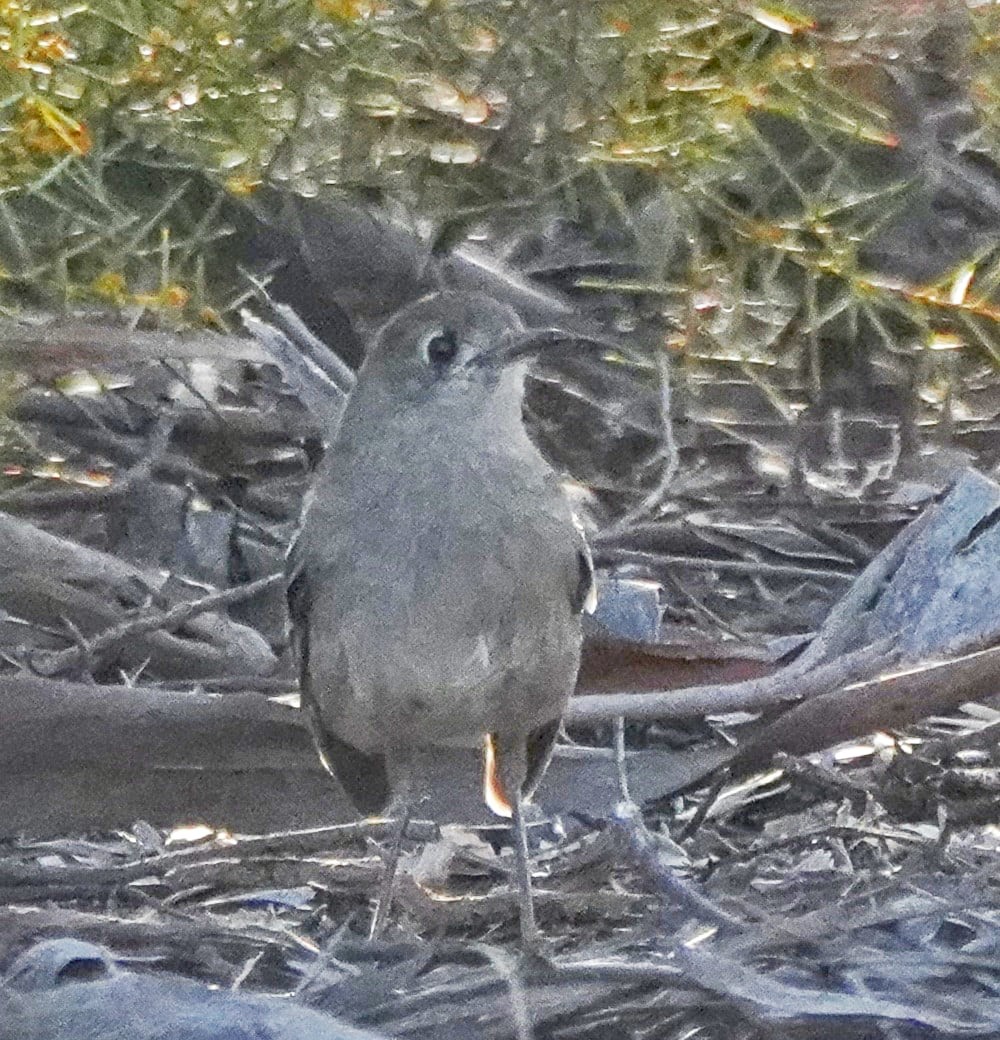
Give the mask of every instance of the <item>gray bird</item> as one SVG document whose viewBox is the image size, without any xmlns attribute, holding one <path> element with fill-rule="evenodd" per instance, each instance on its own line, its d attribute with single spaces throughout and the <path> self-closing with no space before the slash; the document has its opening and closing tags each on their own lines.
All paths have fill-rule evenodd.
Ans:
<svg viewBox="0 0 1000 1040">
<path fill-rule="evenodd" d="M 400 813 L 399 841 L 412 805 L 414 764 L 421 754 L 449 748 L 482 748 L 484 798 L 492 811 L 513 819 L 522 936 L 529 945 L 537 940 L 522 807 L 546 770 L 561 718 L 576 681 L 581 649 L 581 611 L 593 607 L 593 571 L 586 544 L 556 475 L 528 437 L 522 422 L 523 381 L 530 359 L 539 352 L 541 338 L 523 326 L 514 309 L 478 292 L 441 292 L 408 305 L 384 326 L 374 340 L 311 489 L 288 564 L 290 616 L 301 659 L 301 701 L 321 757 L 360 811 L 371 814 L 391 806 Z M 386 867 L 371 931 L 376 935 L 385 921 L 399 849 L 398 839 Z"/>
</svg>

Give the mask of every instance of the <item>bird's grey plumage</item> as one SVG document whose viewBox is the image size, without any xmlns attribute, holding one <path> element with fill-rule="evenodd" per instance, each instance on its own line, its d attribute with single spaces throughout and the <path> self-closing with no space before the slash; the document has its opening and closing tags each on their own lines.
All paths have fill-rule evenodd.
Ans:
<svg viewBox="0 0 1000 1040">
<path fill-rule="evenodd" d="M 416 752 L 451 747 L 482 747 L 485 735 L 494 734 L 505 778 L 528 793 L 541 775 L 578 670 L 581 640 L 580 611 L 591 577 L 588 553 L 556 476 L 529 439 L 520 417 L 526 360 L 516 358 L 525 333 L 514 310 L 479 293 L 440 293 L 407 306 L 382 330 L 366 358 L 336 434 L 318 470 L 289 564 L 289 602 L 303 654 L 303 701 L 326 759 L 360 809 L 380 809 L 391 791 L 393 765 Z"/>
</svg>

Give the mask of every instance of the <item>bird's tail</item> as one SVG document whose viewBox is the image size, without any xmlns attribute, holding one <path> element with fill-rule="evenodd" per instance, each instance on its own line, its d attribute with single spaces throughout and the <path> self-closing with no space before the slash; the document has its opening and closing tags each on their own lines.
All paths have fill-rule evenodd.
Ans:
<svg viewBox="0 0 1000 1040">
<path fill-rule="evenodd" d="M 314 706 L 304 698 L 303 704 L 308 728 L 324 768 L 336 779 L 359 812 L 365 815 L 373 815 L 381 812 L 391 800 L 391 787 L 384 755 L 364 753 L 351 744 L 336 737 L 324 727 Z"/>
</svg>

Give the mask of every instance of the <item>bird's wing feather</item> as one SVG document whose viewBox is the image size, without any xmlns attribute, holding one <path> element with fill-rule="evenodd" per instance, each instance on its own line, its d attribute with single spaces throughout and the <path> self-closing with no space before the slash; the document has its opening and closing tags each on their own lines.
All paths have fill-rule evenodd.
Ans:
<svg viewBox="0 0 1000 1040">
<path fill-rule="evenodd" d="M 335 777 L 358 810 L 364 813 L 374 813 L 384 808 L 391 798 L 391 788 L 384 755 L 364 753 L 349 743 L 335 736 L 322 724 L 322 717 L 309 683 L 310 615 L 311 600 L 308 569 L 300 545 L 300 537 L 295 538 L 286 557 L 286 595 L 290 623 L 292 648 L 298 664 L 301 707 L 311 736 L 324 768 Z"/>
<path fill-rule="evenodd" d="M 574 512 L 573 522 L 578 538 L 577 557 L 579 580 L 572 597 L 571 601 L 574 613 L 583 613 L 592 614 L 596 608 L 597 602 L 597 587 L 592 556 L 582 524 Z"/>
<path fill-rule="evenodd" d="M 570 569 L 570 580 L 566 589 L 573 614 L 592 613 L 596 606 L 597 590 L 592 557 L 582 525 L 574 514 L 573 521 L 576 537 L 575 543 L 571 543 L 566 547 L 575 553 L 575 573 Z M 561 718 L 555 718 L 538 726 L 528 733 L 525 746 L 525 771 L 522 786 L 522 793 L 525 798 L 530 798 L 540 783 L 549 765 L 561 725 Z M 510 800 L 496 771 L 504 751 L 496 740 L 493 765 L 494 775 L 487 781 L 500 796 L 500 802 Z"/>
<path fill-rule="evenodd" d="M 529 798 L 537 788 L 551 760 L 557 736 L 561 726 L 561 720 L 557 719 L 537 728 L 528 735 L 526 749 L 526 774 L 522 789 L 524 797 Z"/>
</svg>

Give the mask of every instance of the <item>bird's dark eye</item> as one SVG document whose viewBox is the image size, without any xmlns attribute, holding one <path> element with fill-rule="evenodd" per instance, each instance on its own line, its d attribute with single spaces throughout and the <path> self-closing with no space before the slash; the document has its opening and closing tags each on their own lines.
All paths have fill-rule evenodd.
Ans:
<svg viewBox="0 0 1000 1040">
<path fill-rule="evenodd" d="M 443 330 L 429 338 L 425 346 L 427 358 L 430 363 L 436 366 L 443 366 L 451 363 L 456 358 L 459 348 L 459 344 L 455 333 L 450 330 Z"/>
</svg>

